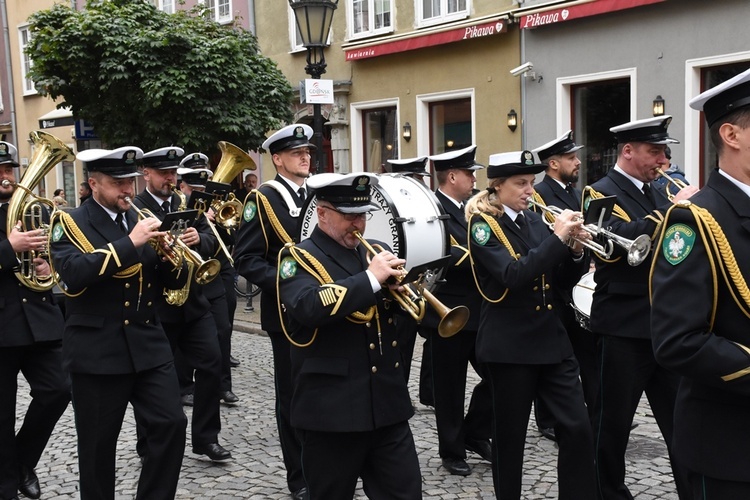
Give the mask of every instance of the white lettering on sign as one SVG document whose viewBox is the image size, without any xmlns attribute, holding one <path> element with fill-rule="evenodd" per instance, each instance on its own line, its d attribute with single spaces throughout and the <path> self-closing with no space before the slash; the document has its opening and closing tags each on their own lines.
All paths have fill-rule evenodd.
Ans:
<svg viewBox="0 0 750 500">
<path fill-rule="evenodd" d="M 463 39 L 470 39 L 493 35 L 501 32 L 503 28 L 503 22 L 499 22 L 494 25 L 490 25 L 470 26 L 466 28 L 464 32 Z"/>
<path fill-rule="evenodd" d="M 377 55 L 376 54 L 375 50 L 371 48 L 361 49 L 355 51 L 351 51 L 346 53 L 346 60 L 353 60 L 361 58 L 370 57 Z"/>
<path fill-rule="evenodd" d="M 569 12 L 566 8 L 561 11 L 531 14 L 525 17 L 522 28 L 531 28 L 555 23 L 566 20 L 569 16 Z"/>
</svg>

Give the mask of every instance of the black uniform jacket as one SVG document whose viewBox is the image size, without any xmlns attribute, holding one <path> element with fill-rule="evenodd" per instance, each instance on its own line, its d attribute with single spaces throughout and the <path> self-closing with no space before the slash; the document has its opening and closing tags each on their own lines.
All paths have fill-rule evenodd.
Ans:
<svg viewBox="0 0 750 500">
<path fill-rule="evenodd" d="M 480 215 L 473 215 L 469 224 L 469 247 L 482 292 L 493 301 L 507 293 L 498 304 L 485 301 L 482 306 L 479 330 L 477 338 L 477 358 L 481 362 L 532 364 L 551 364 L 559 362 L 573 354 L 568 336 L 556 313 L 552 297 L 556 287 L 572 287 L 583 272 L 584 259 L 577 263 L 572 258 L 569 248 L 556 236 L 551 234 L 539 215 L 529 210 L 524 210 L 529 229 L 529 239 L 525 238 L 515 223 L 505 213 L 495 219 L 516 252 L 515 257 L 494 234 Z M 477 232 L 479 228 L 488 233 Z"/>
<path fill-rule="evenodd" d="M 750 468 L 750 434 L 747 429 L 750 418 L 750 320 L 748 313 L 750 306 L 738 293 L 738 289 L 730 278 L 731 290 L 720 270 L 716 249 L 710 248 L 712 256 L 707 255 L 706 243 L 697 230 L 696 220 L 688 209 L 674 207 L 665 223 L 664 240 L 657 245 L 652 280 L 653 291 L 651 320 L 655 357 L 660 364 L 682 375 L 675 410 L 674 452 L 689 469 L 715 478 L 747 482 Z M 750 275 L 750 198 L 730 181 L 714 171 L 703 189 L 691 198 L 690 202 L 709 211 L 723 231 L 737 265 L 746 293 Z M 675 231 L 679 231 L 687 246 L 694 237 L 692 249 L 688 252 L 670 247 Z M 672 251 L 677 255 L 688 254 L 680 262 L 667 258 Z M 728 251 L 721 250 L 720 255 L 727 257 Z"/>
<path fill-rule="evenodd" d="M 58 340 L 62 339 L 63 323 L 62 313 L 51 291 L 39 292 L 31 290 L 18 280 L 14 271 L 18 264 L 17 254 L 13 250 L 7 237 L 6 222 L 6 210 L 2 209 L 0 213 L 0 347 L 7 347 L 31 345 L 35 342 Z"/>
<path fill-rule="evenodd" d="M 301 265 L 296 265 L 296 272 L 290 277 L 289 266 L 295 263 L 288 248 L 282 251 L 279 284 L 280 297 L 290 319 L 289 331 L 296 342 L 307 342 L 317 327 L 317 335 L 310 347 L 291 347 L 291 359 L 294 390 L 291 403 L 291 422 L 293 427 L 309 430 L 333 432 L 363 432 L 405 421 L 414 415 L 400 361 L 401 357 L 392 315 L 398 307 L 396 302 L 386 301 L 382 292 L 373 293 L 366 271 L 366 251 L 360 245 L 356 251 L 347 249 L 333 240 L 316 227 L 310 237 L 296 247 L 306 250 L 320 262 L 333 280 L 333 285 L 323 285 Z M 356 311 L 364 311 L 377 304 L 379 320 L 375 317 L 366 323 L 353 323 L 346 317 Z M 382 335 L 378 339 L 378 327 Z"/>
<path fill-rule="evenodd" d="M 274 188 L 267 185 L 261 185 L 258 189 L 251 192 L 246 200 L 242 223 L 238 232 L 235 250 L 235 266 L 239 274 L 261 288 L 261 325 L 264 331 L 278 332 L 282 330 L 277 309 L 276 282 L 277 257 L 284 244 L 299 239 L 298 221 L 300 217 L 292 216 L 287 205 L 282 197 Z M 302 204 L 298 196 L 278 174 L 275 179 L 290 191 L 294 201 L 300 208 Z M 281 227 L 290 239 L 283 240 L 277 231 Z M 258 192 L 267 200 L 268 204 L 260 203 Z M 278 228 L 271 221 L 275 217 L 278 221 Z"/>
<path fill-rule="evenodd" d="M 55 218 L 51 236 L 51 254 L 55 268 L 71 293 L 79 295 L 66 299 L 66 316 L 63 346 L 64 365 L 71 372 L 97 374 L 122 374 L 143 371 L 172 360 L 171 350 L 156 313 L 156 303 L 164 287 L 179 288 L 184 285 L 187 273 L 184 265 L 180 273 L 174 272 L 171 262 L 163 262 L 149 244 L 136 248 L 127 235 L 123 234 L 106 211 L 92 199 L 80 207 L 64 214 L 62 218 Z M 126 213 L 127 227 L 131 230 L 138 221 L 136 212 L 131 209 Z M 66 220 L 67 215 L 75 224 L 60 222 Z"/>
<path fill-rule="evenodd" d="M 451 259 L 443 276 L 445 283 L 438 285 L 434 294 L 442 303 L 451 309 L 462 304 L 470 310 L 470 316 L 464 330 L 477 332 L 479 325 L 479 321 L 482 299 L 477 289 L 473 278 L 467 245 L 467 223 L 463 212 L 445 195 L 437 190 L 436 196 L 449 218 L 445 220 L 445 226 L 448 234 L 454 238 L 458 245 L 450 244 Z M 427 312 L 422 324 L 431 328 L 437 328 L 440 319 L 432 307 L 428 307 Z"/>
<path fill-rule="evenodd" d="M 181 306 L 168 304 L 163 293 L 159 295 L 158 308 L 161 321 L 170 323 L 178 323 L 196 320 L 204 315 L 209 311 L 211 306 L 203 290 L 205 286 L 197 284 L 192 275 L 188 297 L 185 303 Z M 204 216 L 200 216 L 193 225 L 200 234 L 200 243 L 194 249 L 205 259 L 213 256 L 217 245 L 216 238 L 208 226 Z M 166 215 L 153 197 L 145 190 L 135 197 L 133 203 L 141 209 L 147 209 L 162 221 Z M 177 211 L 180 203 L 178 196 L 171 196 L 171 211 Z M 212 281 L 218 281 L 220 285 L 221 281 L 218 277 Z"/>
<path fill-rule="evenodd" d="M 650 339 L 649 323 L 650 307 L 648 293 L 648 277 L 652 256 L 650 255 L 638 266 L 631 266 L 627 263 L 625 250 L 616 244 L 612 258 L 617 262 L 605 263 L 596 257 L 596 271 L 594 276 L 596 283 L 591 310 L 591 330 L 596 333 L 633 338 Z M 595 190 L 605 195 L 617 195 L 616 203 L 629 215 L 631 222 L 625 222 L 620 218 L 613 216 L 604 226 L 611 225 L 611 231 L 621 236 L 632 240 L 644 234 L 654 239 L 658 224 L 650 218 L 644 218 L 658 208 L 664 212 L 671 204 L 661 190 L 651 189 L 656 203 L 649 202 L 644 194 L 625 176 L 612 169 L 606 176 L 592 185 Z"/>
</svg>

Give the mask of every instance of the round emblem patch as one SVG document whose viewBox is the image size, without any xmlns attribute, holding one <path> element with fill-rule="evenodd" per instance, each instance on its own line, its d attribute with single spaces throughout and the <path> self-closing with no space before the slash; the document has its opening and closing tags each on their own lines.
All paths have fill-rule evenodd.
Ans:
<svg viewBox="0 0 750 500">
<path fill-rule="evenodd" d="M 54 225 L 52 232 L 52 241 L 56 242 L 60 240 L 64 232 L 61 224 L 59 223 L 58 223 Z"/>
<path fill-rule="evenodd" d="M 683 261 L 687 257 L 694 247 L 695 236 L 695 231 L 690 227 L 684 224 L 674 224 L 667 229 L 664 235 L 662 246 L 663 253 L 666 260 L 672 265 L 676 265 Z"/>
<path fill-rule="evenodd" d="M 244 208 L 243 215 L 245 222 L 251 221 L 255 216 L 257 212 L 257 207 L 255 201 L 248 201 Z"/>
<path fill-rule="evenodd" d="M 294 258 L 290 257 L 285 257 L 280 264 L 279 269 L 279 274 L 280 278 L 285 279 L 290 278 L 296 275 L 297 267 L 297 263 Z"/>
<path fill-rule="evenodd" d="M 474 241 L 478 244 L 483 246 L 490 240 L 491 230 L 488 224 L 484 221 L 480 221 L 473 224 L 471 230 L 471 234 Z"/>
</svg>

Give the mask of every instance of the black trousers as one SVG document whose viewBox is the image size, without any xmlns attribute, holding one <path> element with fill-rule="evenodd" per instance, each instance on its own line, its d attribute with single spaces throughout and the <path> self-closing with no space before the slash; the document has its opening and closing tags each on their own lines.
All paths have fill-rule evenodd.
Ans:
<svg viewBox="0 0 750 500">
<path fill-rule="evenodd" d="M 432 361 L 430 365 L 432 371 L 431 378 L 433 382 L 433 396 L 440 458 L 466 458 L 465 443 L 466 437 L 478 440 L 490 439 L 492 431 L 492 397 L 490 383 L 484 379 L 483 367 L 476 362 L 475 347 L 477 333 L 472 331 L 462 331 L 452 337 L 446 338 L 441 337 L 436 328 L 420 327 L 420 334 L 430 337 L 429 347 Z M 482 379 L 473 389 L 468 410 L 464 416 L 467 373 L 469 362 Z"/>
<path fill-rule="evenodd" d="M 746 499 L 750 498 L 750 482 L 742 482 L 722 480 L 705 476 L 697 473 L 689 473 L 689 480 L 692 494 L 689 498 L 693 500 L 727 500 Z"/>
<path fill-rule="evenodd" d="M 625 454 L 629 438 L 632 421 L 644 390 L 668 449 L 679 498 L 689 498 L 687 471 L 677 463 L 671 453 L 675 401 L 679 380 L 677 375 L 659 366 L 654 357 L 650 339 L 639 339 L 601 335 L 598 339 L 599 350 L 600 394 L 597 400 L 594 423 L 597 481 L 599 498 L 610 500 L 633 500 L 632 495 L 625 484 Z"/>
<path fill-rule="evenodd" d="M 70 386 L 69 379 L 62 369 L 61 341 L 35 343 L 29 346 L 9 347 L 0 347 L 0 498 L 11 498 L 17 496 L 19 464 L 35 468 L 43 452 L 57 422 L 67 407 L 70 400 Z M 30 386 L 32 398 L 18 433 L 15 432 L 16 414 L 17 379 L 20 371 Z"/>
<path fill-rule="evenodd" d="M 574 353 L 579 365 L 580 376 L 584 393 L 584 397 L 590 420 L 594 421 L 596 399 L 599 391 L 599 375 L 597 363 L 597 347 L 596 336 L 591 332 L 581 327 L 576 318 L 571 308 L 567 307 L 561 319 L 567 331 Z M 535 403 L 535 414 L 537 425 L 540 429 L 545 428 L 554 428 L 555 422 L 550 412 L 544 405 L 542 401 L 537 399 Z"/>
<path fill-rule="evenodd" d="M 310 500 L 351 500 L 354 495 L 358 477 L 362 478 L 364 491 L 367 497 L 376 500 L 413 500 L 422 498 L 420 468 L 412 434 L 407 421 L 367 432 L 351 432 L 341 433 L 299 430 L 302 446 L 303 467 Z"/>
<path fill-rule="evenodd" d="M 173 351 L 179 348 L 186 363 L 195 368 L 195 380 L 194 403 L 191 426 L 192 447 L 205 445 L 218 442 L 218 435 L 221 429 L 219 396 L 220 390 L 220 379 L 221 355 L 216 327 L 212 314 L 208 312 L 198 319 L 190 322 L 172 323 L 162 323 Z"/>
<path fill-rule="evenodd" d="M 287 474 L 287 483 L 291 493 L 305 487 L 305 481 L 302 470 L 302 449 L 299 437 L 291 425 L 290 415 L 291 411 L 291 400 L 293 391 L 291 371 L 290 344 L 283 332 L 268 332 L 272 345 L 274 364 L 274 377 L 276 393 L 276 418 L 283 458 Z"/>
<path fill-rule="evenodd" d="M 398 342 L 400 349 L 405 379 L 408 385 L 416 338 L 419 326 L 411 316 L 403 315 L 395 315 L 395 321 L 396 331 Z"/>
<path fill-rule="evenodd" d="M 497 499 L 505 500 L 518 500 L 521 496 L 524 449 L 532 402 L 537 395 L 543 400 L 552 413 L 556 422 L 555 429 L 559 445 L 558 468 L 559 500 L 591 500 L 595 498 L 595 486 L 593 440 L 580 382 L 577 362 L 572 356 L 559 363 L 548 365 L 529 365 L 488 363 L 493 396 L 493 480 Z"/>
<path fill-rule="evenodd" d="M 184 452 L 186 421 L 179 399 L 178 385 L 173 363 L 168 363 L 143 372 L 121 375 L 71 374 L 73 402 L 78 439 L 80 494 L 82 500 L 95 500 L 114 499 L 116 446 L 127 404 L 131 403 L 138 420 L 145 430 L 148 453 L 143 465 L 138 483 L 136 499 L 174 499 Z"/>
</svg>

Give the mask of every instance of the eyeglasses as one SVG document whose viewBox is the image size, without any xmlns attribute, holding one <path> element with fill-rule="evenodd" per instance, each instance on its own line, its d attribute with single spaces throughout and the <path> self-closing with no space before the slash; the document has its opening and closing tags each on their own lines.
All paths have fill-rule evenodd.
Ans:
<svg viewBox="0 0 750 500">
<path fill-rule="evenodd" d="M 335 209 L 335 208 L 325 206 L 321 206 L 320 208 L 327 209 L 335 212 L 339 214 L 347 221 L 352 222 L 359 219 L 363 219 L 367 221 L 371 220 L 373 216 L 373 212 L 357 213 L 345 213 Z"/>
</svg>

